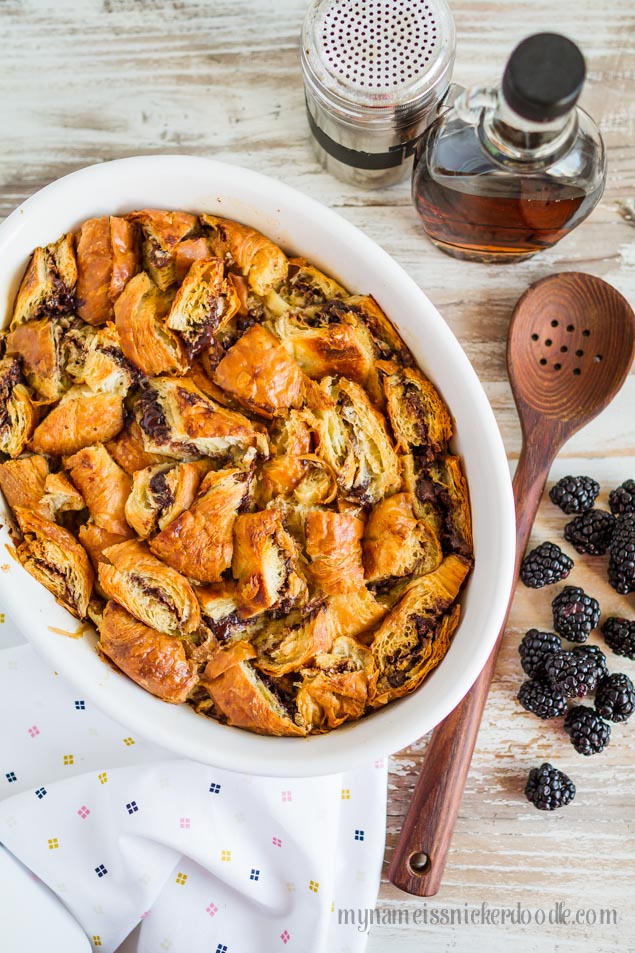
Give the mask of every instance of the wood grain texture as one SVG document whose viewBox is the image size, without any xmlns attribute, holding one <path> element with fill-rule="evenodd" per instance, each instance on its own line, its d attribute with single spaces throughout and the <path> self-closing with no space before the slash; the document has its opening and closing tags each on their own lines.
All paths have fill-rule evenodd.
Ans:
<svg viewBox="0 0 635 953">
<path fill-rule="evenodd" d="M 520 431 L 505 371 L 505 339 L 511 309 L 528 284 L 555 271 L 579 270 L 602 276 L 635 303 L 635 235 L 631 212 L 635 191 L 635 9 L 629 0 L 598 3 L 591 0 L 536 0 L 530 6 L 510 0 L 451 0 L 458 35 L 456 82 L 471 83 L 496 80 L 513 45 L 533 28 L 563 31 L 580 43 L 587 57 L 588 79 L 581 103 L 599 120 L 608 150 L 608 180 L 604 197 L 588 221 L 553 249 L 517 265 L 488 266 L 455 261 L 433 248 L 424 237 L 410 201 L 408 184 L 373 193 L 364 193 L 327 176 L 317 164 L 308 139 L 297 45 L 306 0 L 13 0 L 0 0 L 0 60 L 2 149 L 0 163 L 0 215 L 5 215 L 41 185 L 88 163 L 135 154 L 180 152 L 214 156 L 276 176 L 336 209 L 382 245 L 424 289 L 457 335 L 481 378 L 498 420 L 512 465 L 520 449 Z M 592 759 L 578 757 L 560 728 L 543 724 L 520 708 L 514 699 L 522 678 L 515 647 L 529 625 L 549 626 L 550 592 L 521 589 L 514 603 L 468 782 L 441 892 L 426 909 L 482 903 L 538 907 L 560 900 L 572 907 L 615 906 L 621 917 L 617 927 L 546 925 L 542 927 L 417 925 L 374 928 L 368 951 L 473 950 L 495 953 L 582 953 L 630 953 L 635 947 L 635 914 L 631 912 L 635 881 L 635 787 L 632 782 L 635 754 L 632 726 L 616 726 L 609 749 Z M 551 480 L 570 472 L 589 472 L 607 489 L 635 474 L 635 379 L 633 373 L 611 407 L 567 444 L 552 470 Z M 528 806 L 521 793 L 528 768 L 550 758 L 574 777 L 579 791 L 572 807 L 547 817 Z M 391 760 L 388 857 L 427 743 L 425 738 Z M 599 598 L 604 613 L 635 612 L 635 603 L 613 593 L 605 580 L 605 560 L 578 556 L 572 580 Z M 535 541 L 561 536 L 566 517 L 544 500 L 534 532 Z M 413 912 L 423 906 L 386 885 L 381 893 L 381 906 Z M 635 674 L 635 664 L 610 657 L 613 668 Z"/>
</svg>

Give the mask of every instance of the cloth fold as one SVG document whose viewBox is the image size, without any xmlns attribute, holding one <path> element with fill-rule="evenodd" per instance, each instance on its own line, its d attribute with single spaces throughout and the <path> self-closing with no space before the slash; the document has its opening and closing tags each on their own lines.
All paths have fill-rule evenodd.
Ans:
<svg viewBox="0 0 635 953">
<path fill-rule="evenodd" d="M 94 950 L 113 953 L 140 920 L 139 953 L 252 953 L 294 949 L 307 953 L 359 953 L 367 937 L 350 924 L 339 923 L 338 910 L 374 907 L 377 895 L 385 840 L 386 767 L 383 761 L 345 774 L 306 779 L 274 779 L 235 774 L 185 760 L 140 739 L 91 706 L 25 644 L 0 650 L 0 841 L 54 891 L 85 930 Z"/>
</svg>

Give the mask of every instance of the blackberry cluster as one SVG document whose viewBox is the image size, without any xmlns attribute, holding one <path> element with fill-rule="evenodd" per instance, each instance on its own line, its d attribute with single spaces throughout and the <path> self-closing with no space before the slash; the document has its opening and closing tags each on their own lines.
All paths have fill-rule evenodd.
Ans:
<svg viewBox="0 0 635 953">
<path fill-rule="evenodd" d="M 609 505 L 612 513 L 617 516 L 629 514 L 635 514 L 635 480 L 630 479 L 621 484 L 621 486 L 611 491 L 609 495 Z"/>
<path fill-rule="evenodd" d="M 553 623 L 556 632 L 563 637 L 575 643 L 582 643 L 586 641 L 591 631 L 598 626 L 600 618 L 600 608 L 597 600 L 589 596 L 580 587 L 566 586 L 554 599 L 552 603 Z"/>
<path fill-rule="evenodd" d="M 635 590 L 635 514 L 625 514 L 617 519 L 609 551 L 608 579 L 610 584 L 618 593 L 625 594 Z"/>
<path fill-rule="evenodd" d="M 609 743 L 612 728 L 592 709 L 586 706 L 575 706 L 570 709 L 564 721 L 564 728 L 577 752 L 586 756 L 601 752 Z"/>
<path fill-rule="evenodd" d="M 616 521 L 615 516 L 606 511 L 593 509 L 576 517 L 565 526 L 564 535 L 566 540 L 571 543 L 578 553 L 592 555 L 605 555 L 612 539 Z"/>
<path fill-rule="evenodd" d="M 608 617 L 604 623 L 601 630 L 604 638 L 607 644 L 616 655 L 623 656 L 635 661 L 635 621 L 630 621 L 622 618 L 614 617 Z"/>
<path fill-rule="evenodd" d="M 586 476 L 565 476 L 552 487 L 549 494 L 551 501 L 561 509 L 567 515 L 586 512 L 592 508 L 600 489 L 599 484 L 591 478 Z"/>
<path fill-rule="evenodd" d="M 617 723 L 627 721 L 635 710 L 635 688 L 630 678 L 626 674 L 616 673 L 602 679 L 598 686 L 595 699 L 595 708 L 599 715 L 603 718 Z"/>
<path fill-rule="evenodd" d="M 524 671 L 530 678 L 545 678 L 544 664 L 546 656 L 562 649 L 561 639 L 556 635 L 533 628 L 527 631 L 520 643 L 518 651 L 521 658 L 521 664 Z"/>
<path fill-rule="evenodd" d="M 554 691 L 552 687 L 545 681 L 534 679 L 529 679 L 524 682 L 519 691 L 517 696 L 520 703 L 525 709 L 543 719 L 550 719 L 564 715 L 568 709 L 564 695 Z"/>
<path fill-rule="evenodd" d="M 520 576 L 524 584 L 531 588 L 540 588 L 559 581 L 567 577 L 573 567 L 573 562 L 567 555 L 563 553 L 559 546 L 550 542 L 544 542 L 525 556 L 522 562 Z"/>
<path fill-rule="evenodd" d="M 545 660 L 545 673 L 547 681 L 555 693 L 571 698 L 585 696 L 594 692 L 598 683 L 607 673 L 605 655 L 596 647 L 579 647 L 569 651 L 565 650 L 554 653 Z"/>
<path fill-rule="evenodd" d="M 569 804 L 575 797 L 576 789 L 574 784 L 568 776 L 554 767 L 549 763 L 545 762 L 538 768 L 533 768 L 529 774 L 525 789 L 525 796 L 537 809 L 551 811 Z"/>
</svg>

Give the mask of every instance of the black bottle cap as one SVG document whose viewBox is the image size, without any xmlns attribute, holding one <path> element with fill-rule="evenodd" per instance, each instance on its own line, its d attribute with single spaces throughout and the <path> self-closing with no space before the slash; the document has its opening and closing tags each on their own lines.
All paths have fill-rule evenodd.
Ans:
<svg viewBox="0 0 635 953">
<path fill-rule="evenodd" d="M 573 108 L 580 94 L 585 78 L 585 62 L 580 50 L 572 41 L 561 35 L 552 33 L 540 33 L 526 38 L 513 51 L 506 66 L 503 78 L 503 95 L 509 106 L 522 117 L 535 122 L 547 122 L 565 114 Z"/>
</svg>

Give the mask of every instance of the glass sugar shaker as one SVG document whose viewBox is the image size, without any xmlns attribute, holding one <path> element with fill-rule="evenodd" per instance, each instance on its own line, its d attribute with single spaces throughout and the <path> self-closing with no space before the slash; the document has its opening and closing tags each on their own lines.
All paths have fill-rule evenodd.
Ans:
<svg viewBox="0 0 635 953">
<path fill-rule="evenodd" d="M 340 179 L 363 188 L 385 187 L 405 179 L 410 173 L 416 143 L 449 86 L 455 53 L 455 33 L 453 19 L 445 0 L 313 0 L 305 16 L 301 40 L 301 63 L 304 81 L 308 121 L 318 158 L 326 169 Z"/>
<path fill-rule="evenodd" d="M 511 54 L 500 87 L 478 87 L 453 94 L 453 105 L 432 122 L 419 141 L 413 171 L 412 198 L 428 236 L 442 250 L 458 258 L 487 262 L 505 262 L 523 259 L 555 244 L 588 216 L 601 198 L 606 178 L 605 150 L 598 127 L 590 116 L 576 105 L 585 79 L 585 63 L 579 48 L 564 36 L 547 33 L 526 37 Z"/>
</svg>

